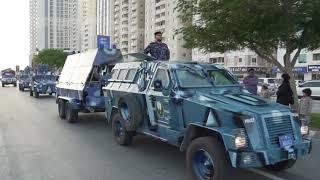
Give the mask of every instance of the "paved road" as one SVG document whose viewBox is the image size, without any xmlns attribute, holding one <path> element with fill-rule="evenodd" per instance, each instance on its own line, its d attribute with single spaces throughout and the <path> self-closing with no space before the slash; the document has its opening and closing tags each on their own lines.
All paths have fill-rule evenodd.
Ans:
<svg viewBox="0 0 320 180">
<path fill-rule="evenodd" d="M 315 100 L 314 99 L 313 104 L 312 112 L 316 113 L 320 113 L 320 100 Z"/>
<path fill-rule="evenodd" d="M 106 126 L 103 115 L 80 115 L 79 123 L 75 124 L 70 124 L 58 118 L 54 98 L 44 96 L 39 99 L 29 97 L 28 92 L 23 93 L 12 87 L 0 88 L 0 180 L 122 180 L 126 179 L 139 180 L 184 180 L 188 179 L 185 173 L 185 164 L 184 153 L 179 152 L 176 148 L 153 139 L 141 136 L 136 138 L 132 146 L 128 147 L 122 147 L 115 144 L 112 138 L 110 127 Z M 266 180 L 270 179 L 279 180 L 287 179 L 294 180 L 313 180 L 320 179 L 320 173 L 313 168 L 318 166 L 320 161 L 320 140 L 314 144 L 314 150 L 311 156 L 299 161 L 295 167 L 287 172 L 275 175 L 259 171 L 259 175 L 250 171 L 240 170 L 235 171 L 229 179 L 253 179 Z"/>
</svg>

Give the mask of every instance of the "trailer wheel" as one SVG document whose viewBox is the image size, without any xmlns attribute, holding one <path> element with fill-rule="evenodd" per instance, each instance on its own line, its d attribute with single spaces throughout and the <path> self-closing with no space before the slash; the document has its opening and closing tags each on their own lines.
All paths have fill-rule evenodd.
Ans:
<svg viewBox="0 0 320 180">
<path fill-rule="evenodd" d="M 222 143 L 216 138 L 212 137 L 201 137 L 192 141 L 187 150 L 186 157 L 188 173 L 190 174 L 193 179 L 206 180 L 206 179 L 215 180 L 221 180 L 228 179 L 226 177 L 229 169 L 231 171 L 231 166 L 229 162 Z"/>
<path fill-rule="evenodd" d="M 69 123 L 75 123 L 77 121 L 78 117 L 78 111 L 72 108 L 71 104 L 69 103 L 71 102 L 67 102 L 65 105 L 65 108 L 66 118 Z"/>
<path fill-rule="evenodd" d="M 64 100 L 60 99 L 58 101 L 58 110 L 59 116 L 61 119 L 65 119 L 66 117 L 66 109 L 65 108 L 66 104 Z"/>
<path fill-rule="evenodd" d="M 31 95 L 29 96 L 33 96 L 33 91 L 31 89 L 29 94 Z"/>
<path fill-rule="evenodd" d="M 125 124 L 125 128 L 129 131 L 135 131 L 139 126 L 143 120 L 143 118 L 144 112 L 141 104 L 135 95 L 131 94 L 127 94 L 119 99 L 118 105 L 120 114 Z"/>
<path fill-rule="evenodd" d="M 119 113 L 116 113 L 112 118 L 112 132 L 115 140 L 117 144 L 124 146 L 130 145 L 132 142 L 133 137 L 132 133 L 126 130 L 125 126 L 125 122 L 122 117 Z"/>
<path fill-rule="evenodd" d="M 3 87 L 6 85 L 2 84 L 2 88 Z"/>
<path fill-rule="evenodd" d="M 290 159 L 291 160 L 287 160 L 280 162 L 279 162 L 273 165 L 269 165 L 265 166 L 265 169 L 272 171 L 277 172 L 283 171 L 290 168 L 295 164 L 296 160 Z"/>
<path fill-rule="evenodd" d="M 39 98 L 39 92 L 38 91 L 34 91 L 35 98 Z"/>
</svg>

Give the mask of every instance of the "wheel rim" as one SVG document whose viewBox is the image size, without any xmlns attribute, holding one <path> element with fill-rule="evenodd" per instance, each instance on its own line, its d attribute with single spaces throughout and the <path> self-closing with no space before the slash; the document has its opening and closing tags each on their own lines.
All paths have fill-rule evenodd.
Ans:
<svg viewBox="0 0 320 180">
<path fill-rule="evenodd" d="M 118 120 L 117 120 L 114 125 L 114 129 L 115 135 L 117 138 L 121 138 L 123 135 L 123 127 L 120 121 Z"/>
<path fill-rule="evenodd" d="M 130 115 L 129 108 L 126 104 L 123 104 L 120 109 L 121 115 L 124 120 L 128 120 L 129 118 L 129 113 Z"/>
<path fill-rule="evenodd" d="M 193 156 L 192 163 L 193 165 L 193 169 L 197 177 L 201 180 L 207 180 L 211 179 L 214 175 L 214 163 L 209 153 L 206 151 L 202 149 L 197 151 L 196 151 Z"/>
</svg>

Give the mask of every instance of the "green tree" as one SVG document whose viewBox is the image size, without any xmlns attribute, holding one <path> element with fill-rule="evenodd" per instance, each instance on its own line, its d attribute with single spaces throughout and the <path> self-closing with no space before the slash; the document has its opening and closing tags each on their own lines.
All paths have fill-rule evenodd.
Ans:
<svg viewBox="0 0 320 180">
<path fill-rule="evenodd" d="M 38 54 L 34 56 L 32 61 L 34 65 L 39 64 L 47 64 L 52 68 L 59 68 L 63 66 L 67 57 L 67 53 L 63 52 L 63 50 L 59 49 L 43 49 L 45 50 L 41 50 Z"/>
<path fill-rule="evenodd" d="M 193 22 L 183 27 L 180 31 L 186 41 L 186 47 L 191 48 L 199 48 L 208 52 L 222 52 L 247 48 L 252 50 L 267 61 L 277 66 L 283 72 L 287 73 L 293 78 L 293 67 L 296 63 L 302 49 L 313 50 L 320 48 L 320 1 L 310 0 L 180 0 L 176 9 L 180 12 L 179 18 L 184 22 Z M 286 52 L 282 59 L 284 66 L 277 61 L 276 53 L 278 48 L 284 48 Z M 295 94 L 295 104 L 297 105 L 296 85 L 291 77 L 291 86 Z"/>
</svg>

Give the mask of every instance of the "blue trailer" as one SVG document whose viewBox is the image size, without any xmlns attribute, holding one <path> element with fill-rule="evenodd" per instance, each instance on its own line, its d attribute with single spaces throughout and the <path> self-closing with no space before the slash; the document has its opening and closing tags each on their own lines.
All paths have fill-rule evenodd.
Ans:
<svg viewBox="0 0 320 180">
<path fill-rule="evenodd" d="M 107 74 L 110 72 L 115 63 L 120 61 L 122 58 L 121 52 L 116 49 L 93 49 L 86 52 L 72 55 L 69 55 L 65 63 L 58 82 L 57 87 L 56 102 L 58 105 L 58 112 L 61 119 L 67 119 L 68 122 L 72 123 L 77 121 L 79 112 L 87 113 L 100 112 L 105 112 L 105 106 L 102 88 L 106 83 L 108 78 Z"/>
</svg>

